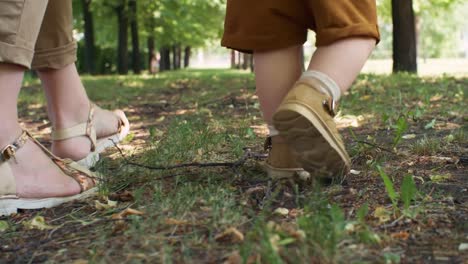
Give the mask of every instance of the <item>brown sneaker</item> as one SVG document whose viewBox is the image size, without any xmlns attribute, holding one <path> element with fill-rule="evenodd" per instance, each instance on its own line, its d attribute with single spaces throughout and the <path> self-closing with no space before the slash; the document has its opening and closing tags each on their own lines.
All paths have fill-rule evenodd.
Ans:
<svg viewBox="0 0 468 264">
<path fill-rule="evenodd" d="M 262 165 L 270 178 L 274 179 L 278 179 L 298 177 L 303 180 L 307 180 L 310 176 L 309 172 L 304 171 L 297 162 L 295 157 L 291 151 L 288 143 L 279 141 L 273 137 L 268 137 L 265 143 L 265 150 L 269 151 L 267 161 Z"/>
<path fill-rule="evenodd" d="M 310 172 L 314 176 L 330 178 L 339 177 L 348 172 L 350 168 L 350 160 L 333 118 L 335 114 L 335 102 L 327 95 L 320 92 L 316 89 L 320 84 L 312 79 L 300 80 L 288 94 L 273 117 L 274 126 L 280 133 L 280 135 L 285 137 L 298 161 L 306 171 Z"/>
</svg>

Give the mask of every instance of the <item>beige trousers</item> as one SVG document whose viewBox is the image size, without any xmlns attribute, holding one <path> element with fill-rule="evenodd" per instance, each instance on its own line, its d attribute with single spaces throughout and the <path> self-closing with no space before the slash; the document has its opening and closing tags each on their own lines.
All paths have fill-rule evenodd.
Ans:
<svg viewBox="0 0 468 264">
<path fill-rule="evenodd" d="M 73 37 L 72 0 L 0 0 L 0 63 L 9 63 L 23 66 L 27 68 L 40 69 L 59 69 L 76 61 L 76 43 Z"/>
</svg>

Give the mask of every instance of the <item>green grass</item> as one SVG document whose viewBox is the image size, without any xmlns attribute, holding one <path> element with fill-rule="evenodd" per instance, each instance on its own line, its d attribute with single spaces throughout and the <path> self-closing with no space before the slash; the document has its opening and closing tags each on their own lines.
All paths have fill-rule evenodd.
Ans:
<svg viewBox="0 0 468 264">
<path fill-rule="evenodd" d="M 342 130 L 353 160 L 354 174 L 350 174 L 343 185 L 303 185 L 286 181 L 270 181 L 255 160 L 249 160 L 239 168 L 219 167 L 194 167 L 165 170 L 148 169 L 127 164 L 126 159 L 142 165 L 158 167 L 186 163 L 233 162 L 241 158 L 247 146 L 255 152 L 263 152 L 264 135 L 254 133 L 254 126 L 262 125 L 252 74 L 233 70 L 186 70 L 149 76 L 83 76 L 89 97 L 103 107 L 126 109 L 133 126 L 132 135 L 121 145 L 127 159 L 115 153 L 103 159 L 96 169 L 107 177 L 101 188 L 100 202 L 105 204 L 107 198 L 118 201 L 117 206 L 98 211 L 93 200 L 66 205 L 56 209 L 26 212 L 20 217 L 0 219 L 0 245 L 19 246 L 16 251 L 6 251 L 0 246 L 2 258 L 27 262 L 86 260 L 92 263 L 118 262 L 137 263 L 221 263 L 228 259 L 238 259 L 250 263 L 396 263 L 414 253 L 406 252 L 405 242 L 391 235 L 411 229 L 415 236 L 424 236 L 430 248 L 441 241 L 448 245 L 459 243 L 463 237 L 455 234 L 441 238 L 432 234 L 424 219 L 434 217 L 425 214 L 424 208 L 445 199 L 420 190 L 420 181 L 413 181 L 413 175 L 429 182 L 428 170 L 441 175 L 448 173 L 458 175 L 460 168 L 450 164 L 433 164 L 426 156 L 440 155 L 461 157 L 466 146 L 466 109 L 464 102 L 468 78 L 423 78 L 406 74 L 389 76 L 361 75 L 347 96 L 343 98 L 341 111 L 343 116 L 363 116 L 364 121 L 357 127 L 350 127 Z M 35 79 L 28 79 L 20 97 L 20 112 L 24 118 L 40 113 L 45 120 L 44 98 Z M 58 226 L 54 231 L 27 230 L 22 223 L 37 215 L 44 215 L 47 224 Z M 388 221 L 374 215 L 377 208 L 392 209 L 402 207 L 397 203 L 403 203 L 403 211 L 414 210 L 419 213 L 399 221 L 399 214 L 390 214 Z M 230 228 L 234 228 L 245 236 L 241 242 L 230 237 L 219 239 L 219 235 Z M 144 215 L 130 215 L 122 220 L 111 217 L 129 207 L 141 211 Z M 386 170 L 385 185 L 381 178 L 377 164 Z M 276 208 L 288 208 L 288 215 L 275 214 Z M 457 210 L 441 208 L 440 215 L 451 214 Z M 425 203 L 415 202 L 416 195 L 426 198 Z M 122 199 L 124 190 L 134 198 Z M 415 139 L 405 139 L 404 134 L 415 134 Z M 31 125 L 42 124 L 42 120 L 31 121 Z M 420 259 L 428 257 L 418 252 Z M 426 125 L 436 119 L 431 127 Z"/>
</svg>

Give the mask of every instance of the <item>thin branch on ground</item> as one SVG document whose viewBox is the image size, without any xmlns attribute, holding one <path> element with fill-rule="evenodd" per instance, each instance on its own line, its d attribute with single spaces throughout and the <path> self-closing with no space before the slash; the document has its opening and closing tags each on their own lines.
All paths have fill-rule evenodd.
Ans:
<svg viewBox="0 0 468 264">
<path fill-rule="evenodd" d="M 387 148 L 385 148 L 376 144 L 374 144 L 370 142 L 358 140 L 355 142 L 365 144 L 376 148 L 381 150 L 384 151 L 394 154 L 397 154 L 394 151 Z"/>
<path fill-rule="evenodd" d="M 201 162 L 185 163 L 165 166 L 161 165 L 152 165 L 142 164 L 132 161 L 125 155 L 120 147 L 114 142 L 114 146 L 115 146 L 124 160 L 126 165 L 134 166 L 151 170 L 168 170 L 182 168 L 195 167 L 199 168 L 214 167 L 226 167 L 230 168 L 235 169 L 245 164 L 249 160 L 254 159 L 258 160 L 267 158 L 265 154 L 254 152 L 249 148 L 244 148 L 244 152 L 243 156 L 239 159 L 233 162 L 215 162 L 199 163 Z"/>
</svg>

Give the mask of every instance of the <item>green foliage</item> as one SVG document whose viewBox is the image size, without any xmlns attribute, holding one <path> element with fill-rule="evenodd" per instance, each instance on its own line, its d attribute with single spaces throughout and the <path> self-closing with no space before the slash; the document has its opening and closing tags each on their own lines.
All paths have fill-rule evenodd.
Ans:
<svg viewBox="0 0 468 264">
<path fill-rule="evenodd" d="M 393 142 L 393 147 L 395 147 L 398 145 L 402 138 L 403 134 L 407 131 L 408 127 L 408 124 L 406 116 L 400 116 L 394 126 L 395 134 Z"/>
<path fill-rule="evenodd" d="M 411 218 L 415 217 L 416 213 L 410 210 L 411 203 L 416 199 L 417 192 L 417 188 L 412 175 L 406 175 L 403 179 L 400 189 L 400 192 L 396 192 L 393 181 L 390 178 L 381 167 L 377 165 L 378 171 L 384 183 L 385 188 L 390 199 L 393 207 L 394 213 L 402 212 L 406 216 Z M 400 201 L 403 203 L 403 210 L 399 209 L 398 205 Z"/>
<path fill-rule="evenodd" d="M 463 28 L 467 27 L 466 18 L 466 14 L 468 11 L 468 4 L 461 0 L 413 0 L 413 6 L 416 18 L 416 25 L 418 40 L 418 56 L 424 58 L 455 57 L 460 56 L 459 36 Z M 374 58 L 390 58 L 392 49 L 392 13 L 391 0 L 378 0 L 377 2 L 380 27 L 382 38 L 380 43 L 373 55 Z"/>
<path fill-rule="evenodd" d="M 422 155 L 433 155 L 440 151 L 442 147 L 440 139 L 434 138 L 429 138 L 425 135 L 422 139 L 420 139 L 412 145 L 412 150 L 415 154 Z"/>
<path fill-rule="evenodd" d="M 377 168 L 382 179 L 384 183 L 385 188 L 390 199 L 395 210 L 398 208 L 398 193 L 396 192 L 392 181 L 382 168 L 379 166 L 377 166 Z"/>
<path fill-rule="evenodd" d="M 410 206 L 412 201 L 416 198 L 417 190 L 416 185 L 412 176 L 410 175 L 406 175 L 403 180 L 401 187 L 401 200 L 403 201 L 404 209 L 404 210 L 408 210 Z"/>
</svg>

